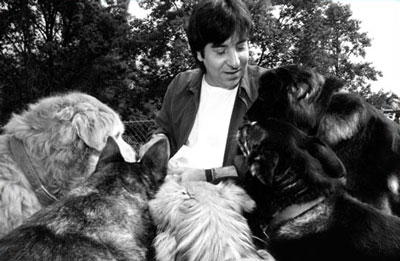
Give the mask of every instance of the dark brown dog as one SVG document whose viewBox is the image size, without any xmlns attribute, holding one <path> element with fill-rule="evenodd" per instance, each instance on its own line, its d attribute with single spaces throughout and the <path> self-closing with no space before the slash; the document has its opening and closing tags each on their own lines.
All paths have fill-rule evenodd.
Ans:
<svg viewBox="0 0 400 261">
<path fill-rule="evenodd" d="M 154 229 L 148 209 L 148 200 L 153 196 L 165 177 L 169 155 L 169 145 L 167 139 L 159 139 L 154 145 L 150 147 L 138 163 L 128 163 L 124 161 L 113 138 L 109 138 L 107 145 L 101 155 L 96 170 L 89 178 L 85 184 L 74 190 L 64 199 L 40 211 L 22 225 L 12 231 L 0 240 L 0 260 L 11 260 L 15 261 L 30 260 L 108 260 L 146 260 L 154 235 Z"/>
<path fill-rule="evenodd" d="M 290 122 L 308 134 L 316 136 L 332 147 L 344 164 L 347 170 L 347 188 L 351 195 L 391 214 L 390 201 L 398 198 L 400 173 L 400 126 L 389 120 L 379 111 L 360 97 L 349 93 L 336 93 L 343 86 L 343 82 L 331 77 L 325 77 L 310 69 L 298 66 L 285 66 L 265 73 L 260 79 L 259 97 L 247 114 L 250 120 L 257 121 L 261 123 L 270 117 Z"/>
<path fill-rule="evenodd" d="M 246 183 L 247 189 L 256 202 L 258 208 L 262 210 L 258 212 L 258 218 L 266 222 L 265 232 L 270 240 L 270 252 L 276 259 L 281 261 L 296 260 L 318 261 L 323 260 L 400 260 L 400 218 L 386 214 L 354 198 L 341 189 L 340 181 L 334 179 L 345 175 L 343 166 L 334 152 L 326 145 L 317 138 L 308 136 L 304 133 L 289 123 L 273 119 L 264 119 L 262 124 L 255 123 L 243 126 L 239 134 L 239 143 L 247 158 L 251 174 Z M 331 182 L 331 186 L 326 185 Z"/>
</svg>

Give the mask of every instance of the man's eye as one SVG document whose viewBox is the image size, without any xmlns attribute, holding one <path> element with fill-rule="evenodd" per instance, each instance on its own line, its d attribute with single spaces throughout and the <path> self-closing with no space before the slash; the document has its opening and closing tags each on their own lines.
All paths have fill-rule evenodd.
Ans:
<svg viewBox="0 0 400 261">
<path fill-rule="evenodd" d="M 247 43 L 242 43 L 238 45 L 237 45 L 236 49 L 237 47 L 237 50 L 242 51 L 247 49 Z"/>
<path fill-rule="evenodd" d="M 225 48 L 216 48 L 215 51 L 217 54 L 221 55 L 225 53 Z"/>
</svg>

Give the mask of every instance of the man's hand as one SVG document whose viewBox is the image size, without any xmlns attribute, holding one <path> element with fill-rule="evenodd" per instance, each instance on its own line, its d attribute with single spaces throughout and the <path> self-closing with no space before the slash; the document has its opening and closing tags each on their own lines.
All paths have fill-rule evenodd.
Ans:
<svg viewBox="0 0 400 261">
<path fill-rule="evenodd" d="M 184 167 L 175 167 L 170 165 L 168 169 L 168 173 L 166 179 L 172 178 L 178 182 L 197 181 L 206 181 L 205 173 L 205 169 L 199 169 Z"/>
<path fill-rule="evenodd" d="M 168 173 L 166 179 L 173 178 L 178 182 L 193 181 L 207 181 L 205 169 L 200 169 L 185 167 L 178 167 L 173 164 L 169 164 L 168 169 Z M 237 177 L 238 175 L 235 166 L 228 166 L 226 167 L 222 167 L 213 169 L 213 176 L 212 180 L 220 178 L 229 177 Z"/>
</svg>

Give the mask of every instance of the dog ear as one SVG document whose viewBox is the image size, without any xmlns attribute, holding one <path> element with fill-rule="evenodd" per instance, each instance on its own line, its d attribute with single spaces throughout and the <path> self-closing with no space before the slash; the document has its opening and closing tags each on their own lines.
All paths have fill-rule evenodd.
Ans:
<svg viewBox="0 0 400 261">
<path fill-rule="evenodd" d="M 152 143 L 143 153 L 143 155 L 140 161 L 144 167 L 150 169 L 155 176 L 156 180 L 161 183 L 166 175 L 170 153 L 170 147 L 168 139 L 164 136 L 156 136 L 152 139 Z"/>
<path fill-rule="evenodd" d="M 278 71 L 274 70 L 269 70 L 262 74 L 259 79 L 259 85 L 260 87 L 258 91 L 259 92 L 257 100 L 261 101 L 263 106 L 268 106 L 268 108 L 273 107 L 274 103 L 280 100 L 283 92 L 282 88 L 284 88 L 283 82 L 283 79 L 288 79 L 286 78 L 282 78 Z"/>
<path fill-rule="evenodd" d="M 344 81 L 332 76 L 325 78 L 324 88 L 328 88 L 333 92 L 338 91 L 345 85 Z"/>
<path fill-rule="evenodd" d="M 85 113 L 78 113 L 73 117 L 72 124 L 76 128 L 78 136 L 83 140 L 86 145 L 97 150 L 98 151 L 102 151 L 106 144 L 109 130 L 110 127 L 106 125 L 106 121 L 102 118 L 109 118 L 109 116 L 104 113 L 97 113 L 93 111 L 85 111 Z"/>
<path fill-rule="evenodd" d="M 119 146 L 118 145 L 114 138 L 110 136 L 109 138 L 108 136 L 107 142 L 105 146 L 100 155 L 98 162 L 96 166 L 96 171 L 101 168 L 105 165 L 111 162 L 123 162 L 125 161 L 120 152 Z"/>
<path fill-rule="evenodd" d="M 324 171 L 327 175 L 333 178 L 340 178 L 346 176 L 346 170 L 344 165 L 333 150 L 327 145 L 314 136 L 307 146 L 307 151 L 315 158 L 319 160 Z"/>
</svg>

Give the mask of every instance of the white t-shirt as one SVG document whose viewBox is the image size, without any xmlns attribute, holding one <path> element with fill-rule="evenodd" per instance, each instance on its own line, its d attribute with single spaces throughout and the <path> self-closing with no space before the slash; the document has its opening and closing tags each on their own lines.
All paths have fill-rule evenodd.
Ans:
<svg viewBox="0 0 400 261">
<path fill-rule="evenodd" d="M 187 144 L 182 146 L 170 161 L 173 166 L 197 168 L 204 169 L 222 167 L 229 127 L 230 122 L 238 87 L 231 90 L 212 86 L 208 84 L 203 75 L 201 90 L 199 106 L 194 124 L 189 136 Z"/>
</svg>

